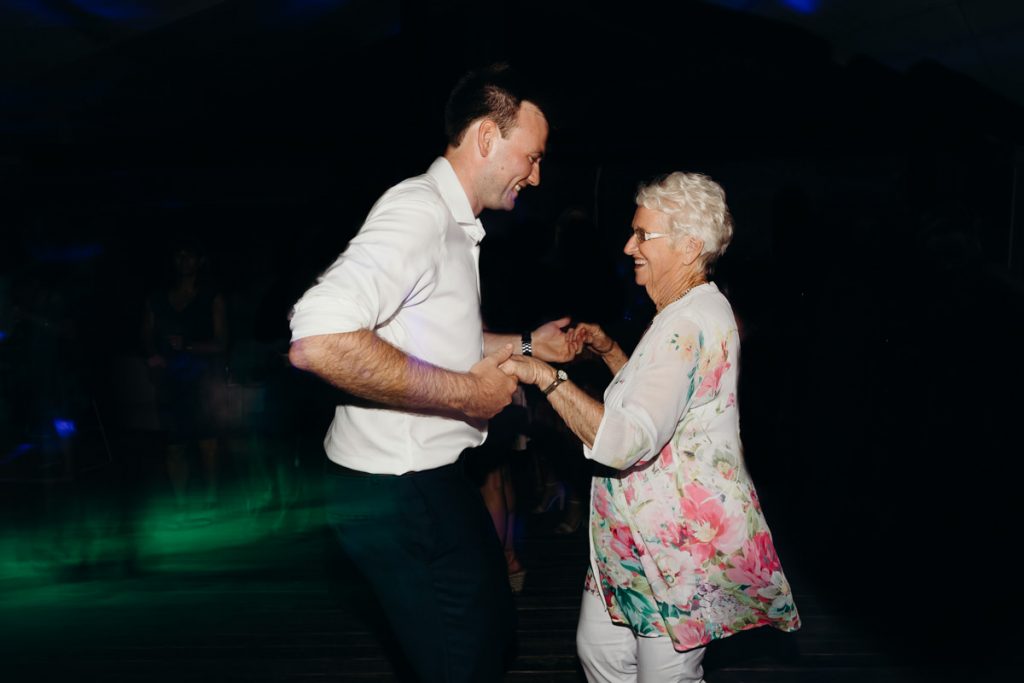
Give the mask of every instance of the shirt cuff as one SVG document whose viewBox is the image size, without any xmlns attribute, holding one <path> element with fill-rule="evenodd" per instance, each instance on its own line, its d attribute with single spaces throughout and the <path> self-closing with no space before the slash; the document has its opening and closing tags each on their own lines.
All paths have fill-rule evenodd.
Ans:
<svg viewBox="0 0 1024 683">
<path fill-rule="evenodd" d="M 336 300 L 319 302 L 315 300 L 303 299 L 298 302 L 293 309 L 290 321 L 291 341 L 313 336 L 353 332 L 365 329 L 372 329 L 373 324 L 366 319 L 366 315 L 358 306 L 340 302 Z"/>
</svg>

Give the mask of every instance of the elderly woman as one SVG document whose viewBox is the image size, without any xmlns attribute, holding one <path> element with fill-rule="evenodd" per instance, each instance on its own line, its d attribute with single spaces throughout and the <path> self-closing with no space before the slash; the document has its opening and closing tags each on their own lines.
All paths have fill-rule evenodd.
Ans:
<svg viewBox="0 0 1024 683">
<path fill-rule="evenodd" d="M 591 559 L 577 633 L 578 652 L 589 681 L 702 681 L 704 645 L 743 630 L 768 625 L 790 632 L 800 627 L 799 617 L 754 488 L 743 462 L 736 394 L 739 350 L 737 327 L 729 302 L 707 278 L 710 266 L 726 250 L 732 235 L 732 222 L 722 188 L 704 175 L 676 172 L 641 187 L 625 253 L 634 259 L 636 280 L 656 304 L 657 313 L 631 358 L 595 324 L 580 324 L 571 334 L 602 358 L 614 375 L 601 404 L 569 381 L 565 373 L 533 358 L 515 356 L 504 367 L 522 382 L 536 385 L 583 443 L 585 456 L 618 472 L 593 478 L 590 519 Z"/>
</svg>

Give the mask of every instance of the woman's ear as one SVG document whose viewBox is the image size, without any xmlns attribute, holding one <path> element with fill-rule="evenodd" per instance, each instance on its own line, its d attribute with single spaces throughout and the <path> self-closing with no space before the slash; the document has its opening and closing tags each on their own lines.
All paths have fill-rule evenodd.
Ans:
<svg viewBox="0 0 1024 683">
<path fill-rule="evenodd" d="M 692 265 L 698 260 L 703 252 L 704 241 L 692 235 L 686 235 L 683 239 L 681 249 L 683 260 L 686 265 Z"/>
</svg>

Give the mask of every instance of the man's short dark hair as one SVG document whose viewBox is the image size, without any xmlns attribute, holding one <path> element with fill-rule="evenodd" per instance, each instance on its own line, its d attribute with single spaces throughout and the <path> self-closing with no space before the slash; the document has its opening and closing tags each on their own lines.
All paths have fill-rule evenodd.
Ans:
<svg viewBox="0 0 1024 683">
<path fill-rule="evenodd" d="M 513 69 L 507 63 L 497 63 L 470 72 L 461 78 L 452 90 L 445 108 L 445 132 L 449 146 L 459 146 L 467 128 L 478 119 L 487 117 L 496 122 L 504 138 L 516 127 L 520 107 L 523 101 L 537 102 Z"/>
</svg>

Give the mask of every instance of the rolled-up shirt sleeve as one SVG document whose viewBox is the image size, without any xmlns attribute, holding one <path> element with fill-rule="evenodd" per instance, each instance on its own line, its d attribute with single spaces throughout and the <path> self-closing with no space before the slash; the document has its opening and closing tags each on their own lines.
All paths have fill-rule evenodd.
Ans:
<svg viewBox="0 0 1024 683">
<path fill-rule="evenodd" d="M 603 415 L 592 448 L 584 448 L 587 458 L 617 469 L 623 469 L 655 457 L 671 439 L 681 418 L 687 411 L 701 380 L 698 376 L 702 349 L 702 335 L 696 324 L 684 318 L 669 328 L 648 333 L 658 335 L 629 361 L 618 379 L 622 384 L 617 390 L 620 400 L 606 402 Z"/>
<path fill-rule="evenodd" d="M 392 318 L 402 306 L 426 298 L 434 286 L 444 247 L 443 234 L 448 219 L 447 210 L 442 203 L 416 198 L 390 197 L 385 195 L 372 210 L 360 231 L 351 241 L 346 249 L 294 306 L 290 318 L 292 341 L 306 337 L 378 328 Z"/>
</svg>

